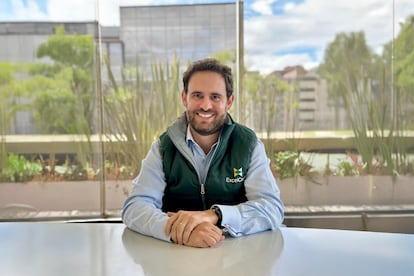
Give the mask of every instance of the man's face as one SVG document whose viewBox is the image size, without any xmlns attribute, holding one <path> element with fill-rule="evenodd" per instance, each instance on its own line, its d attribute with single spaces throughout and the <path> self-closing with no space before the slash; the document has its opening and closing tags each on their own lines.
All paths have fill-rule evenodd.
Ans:
<svg viewBox="0 0 414 276">
<path fill-rule="evenodd" d="M 232 105 L 234 98 L 233 94 L 228 100 L 226 94 L 226 90 L 224 78 L 218 73 L 207 71 L 193 73 L 189 81 L 188 88 L 188 93 L 182 92 L 182 101 L 187 110 L 188 117 L 191 129 L 200 135 L 206 136 L 214 134 L 220 131 L 225 121 L 226 115 Z"/>
</svg>

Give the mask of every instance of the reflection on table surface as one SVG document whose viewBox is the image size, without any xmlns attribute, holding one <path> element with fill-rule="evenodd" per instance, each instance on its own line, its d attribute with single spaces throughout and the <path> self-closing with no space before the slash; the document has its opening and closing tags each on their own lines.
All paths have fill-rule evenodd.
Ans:
<svg viewBox="0 0 414 276">
<path fill-rule="evenodd" d="M 356 231 L 297 228 L 282 228 L 278 231 L 261 233 L 241 238 L 228 238 L 216 247 L 204 249 L 193 248 L 172 244 L 141 235 L 126 228 L 123 224 L 115 223 L 43 223 L 35 222 L 27 223 L 0 223 L 0 275 L 158 275 L 414 275 L 414 235 L 406 234 L 364 232 Z"/>
</svg>

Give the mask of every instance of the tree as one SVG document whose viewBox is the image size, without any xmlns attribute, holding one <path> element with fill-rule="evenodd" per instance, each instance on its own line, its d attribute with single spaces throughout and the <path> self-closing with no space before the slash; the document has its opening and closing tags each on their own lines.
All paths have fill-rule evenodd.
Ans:
<svg viewBox="0 0 414 276">
<path fill-rule="evenodd" d="M 401 24 L 401 30 L 398 36 L 395 40 L 394 46 L 395 64 L 395 88 L 396 98 L 395 103 L 400 103 L 401 105 L 396 106 L 395 115 L 405 114 L 403 118 L 405 125 L 402 127 L 412 128 L 414 127 L 414 123 L 412 119 L 414 115 L 413 105 L 414 103 L 414 39 L 413 41 L 414 33 L 414 16 L 410 16 L 405 22 Z M 403 110 L 398 111 L 398 108 L 402 108 Z"/>
<path fill-rule="evenodd" d="M 11 82 L 12 78 L 12 66 L 7 63 L 0 63 L 0 137 L 1 141 L 0 148 L 0 176 L 1 176 L 5 167 L 7 159 L 7 155 L 5 145 L 4 136 L 6 135 L 8 123 L 9 114 L 8 107 L 8 103 L 9 101 L 8 96 L 4 90 L 5 86 L 6 86 Z"/>
<path fill-rule="evenodd" d="M 371 60 L 372 54 L 365 41 L 365 36 L 363 32 L 357 32 L 348 34 L 344 33 L 339 33 L 331 43 L 326 48 L 323 61 L 318 68 L 318 73 L 327 80 L 329 98 L 334 101 L 336 111 L 339 111 L 338 107 L 342 104 L 346 105 L 351 104 L 348 100 L 349 98 L 344 96 L 358 95 L 361 90 L 361 77 L 367 75 L 371 66 Z M 335 116 L 336 125 L 339 125 L 339 117 L 337 112 Z"/>
<path fill-rule="evenodd" d="M 388 173 L 395 174 L 400 167 L 404 149 L 397 146 L 400 142 L 400 125 L 394 120 L 395 114 L 391 114 L 392 106 L 391 98 L 392 94 L 390 62 L 388 64 L 389 51 L 382 58 L 372 52 L 366 43 L 364 33 L 358 32 L 349 34 L 341 33 L 336 36 L 334 41 L 329 44 L 325 52 L 323 63 L 318 68 L 318 73 L 328 81 L 328 90 L 331 97 L 339 98 L 344 106 L 357 143 L 357 149 L 361 156 L 367 172 L 373 173 L 380 169 L 385 169 Z"/>
<path fill-rule="evenodd" d="M 257 123 L 256 127 L 261 131 L 265 130 L 268 135 L 273 131 L 280 130 L 281 126 L 277 124 L 277 119 L 278 109 L 282 107 L 280 103 L 282 102 L 285 104 L 286 99 L 285 94 L 289 91 L 291 86 L 285 81 L 279 78 L 276 74 L 272 73 L 266 76 L 262 76 L 259 72 L 250 72 L 245 76 L 244 85 L 247 95 L 248 100 L 246 101 L 251 107 L 251 111 L 250 115 L 254 118 L 254 122 Z"/>
<path fill-rule="evenodd" d="M 9 122 L 8 123 L 9 114 L 8 109 L 8 105 L 9 99 L 7 98 L 11 95 L 5 91 L 5 87 L 10 84 L 13 79 L 13 68 L 11 64 L 7 63 L 0 63 L 0 117 L 0 133 L 2 136 L 6 134 L 7 127 Z"/>
<path fill-rule="evenodd" d="M 26 89 L 21 89 L 20 82 L 15 81 L 15 75 L 16 71 L 23 70 L 19 66 L 8 63 L 0 63 L 0 178 L 6 165 L 7 159 L 7 154 L 5 144 L 5 136 L 9 130 L 10 123 L 14 117 L 15 113 L 18 111 L 28 110 L 31 107 L 27 104 L 22 104 L 17 102 L 18 98 L 27 93 Z"/>
<path fill-rule="evenodd" d="M 66 68 L 55 74 L 52 79 L 41 75 L 36 76 L 30 80 L 32 88 L 32 91 L 36 91 L 35 95 L 34 106 L 35 106 L 34 117 L 37 127 L 42 133 L 51 134 L 74 134 L 79 133 L 78 123 L 76 118 L 78 115 L 76 108 L 78 100 L 71 87 L 72 73 L 71 69 Z"/>
<path fill-rule="evenodd" d="M 55 35 L 49 37 L 47 42 L 41 44 L 37 50 L 37 54 L 38 58 L 47 57 L 53 61 L 53 65 L 37 65 L 32 71 L 33 74 L 39 74 L 47 78 L 56 79 L 55 86 L 51 85 L 47 90 L 40 91 L 37 95 L 36 101 L 37 113 L 37 120 L 42 127 L 44 131 L 52 131 L 56 133 L 74 133 L 90 135 L 93 131 L 94 104 L 96 100 L 94 90 L 94 57 L 95 49 L 93 37 L 90 35 L 66 35 L 63 25 L 56 29 Z M 46 126 L 48 120 L 51 120 L 50 127 Z M 68 116 L 71 116 L 71 122 L 68 122 Z M 62 104 L 66 102 L 66 109 Z M 56 109 L 62 107 L 64 111 Z"/>
</svg>

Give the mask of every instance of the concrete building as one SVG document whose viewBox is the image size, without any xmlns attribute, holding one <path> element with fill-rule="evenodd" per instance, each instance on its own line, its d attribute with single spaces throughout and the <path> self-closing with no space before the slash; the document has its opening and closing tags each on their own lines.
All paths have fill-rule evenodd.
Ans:
<svg viewBox="0 0 414 276">
<path fill-rule="evenodd" d="M 75 33 L 80 34 L 90 34 L 97 37 L 96 24 L 93 22 L 79 22 L 75 23 L 63 22 L 0 22 L 0 36 L 2 42 L 0 46 L 0 62 L 27 63 L 40 61 L 36 56 L 36 51 L 39 45 L 47 41 L 48 37 L 54 34 L 56 27 L 63 25 L 67 34 L 73 34 Z"/>
<path fill-rule="evenodd" d="M 82 35 L 87 34 L 91 35 L 97 43 L 101 40 L 103 54 L 107 55 L 113 70 L 119 74 L 120 69 L 124 63 L 123 44 L 120 39 L 120 27 L 109 27 L 101 26 L 96 22 L 0 22 L 0 35 L 2 43 L 0 45 L 0 62 L 26 63 L 47 62 L 45 58 L 37 59 L 36 52 L 39 45 L 47 41 L 50 36 L 55 34 L 55 31 L 58 26 L 63 26 L 66 34 L 78 34 Z M 97 29 L 100 28 L 100 33 Z"/>
<path fill-rule="evenodd" d="M 346 127 L 345 110 L 342 106 L 334 106 L 333 101 L 328 98 L 327 85 L 326 80 L 322 79 L 313 71 L 310 71 L 298 79 L 299 87 L 299 114 L 298 118 L 299 122 L 299 126 L 301 130 L 323 130 L 342 129 Z"/>
<path fill-rule="evenodd" d="M 155 62 L 160 62 L 164 63 L 172 60 L 175 54 L 184 66 L 188 61 L 206 57 L 221 51 L 230 50 L 235 50 L 237 41 L 236 22 L 236 7 L 235 3 L 218 3 L 216 4 L 178 5 L 121 7 L 120 12 L 121 32 L 120 37 L 125 46 L 125 60 L 127 65 L 139 65 L 148 68 Z"/>
<path fill-rule="evenodd" d="M 270 87 L 264 88 L 264 91 L 259 91 L 259 94 L 263 93 L 267 94 L 261 96 L 263 102 L 254 102 L 249 108 L 251 115 L 248 122 L 255 130 L 260 132 L 320 130 L 326 130 L 343 129 L 347 128 L 346 112 L 343 106 L 334 103 L 328 96 L 326 80 L 319 77 L 314 70 L 308 71 L 304 69 L 301 65 L 285 67 L 283 70 L 272 72 L 271 76 L 275 77 L 289 85 L 289 91 L 279 91 L 274 87 Z M 273 101 L 274 107 L 270 106 L 269 101 Z M 272 114 L 268 114 L 270 109 L 274 110 Z"/>
<path fill-rule="evenodd" d="M 298 90 L 298 94 L 296 100 L 298 104 L 295 124 L 297 130 L 305 131 L 306 130 L 327 130 L 342 129 L 346 128 L 346 113 L 343 106 L 335 106 L 333 100 L 329 99 L 326 80 L 319 77 L 314 70 L 306 71 L 300 66 L 288 68 L 286 74 L 283 75 L 283 78 L 295 83 L 296 83 Z"/>
</svg>

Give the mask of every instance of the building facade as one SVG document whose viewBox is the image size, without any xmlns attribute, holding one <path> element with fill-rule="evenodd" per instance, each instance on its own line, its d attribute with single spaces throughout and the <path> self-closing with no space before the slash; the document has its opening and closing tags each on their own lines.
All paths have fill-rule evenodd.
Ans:
<svg viewBox="0 0 414 276">
<path fill-rule="evenodd" d="M 346 113 L 344 107 L 341 105 L 335 105 L 334 100 L 329 98 L 327 88 L 327 81 L 318 76 L 314 70 L 305 70 L 300 66 L 296 66 L 290 71 L 296 71 L 296 73 L 290 72 L 283 77 L 296 86 L 297 88 L 297 94 L 294 98 L 296 109 L 295 119 L 291 119 L 294 121 L 294 130 L 304 131 L 309 130 L 329 130 L 342 129 L 346 128 Z"/>
<path fill-rule="evenodd" d="M 216 4 L 178 5 L 121 7 L 120 12 L 121 32 L 120 37 L 125 46 L 125 56 L 126 64 L 134 66 L 138 65 L 150 69 L 152 64 L 171 62 L 174 56 L 178 57 L 184 66 L 188 61 L 204 58 L 226 50 L 235 51 L 237 42 L 236 21 L 236 3 L 218 3 Z"/>
</svg>

